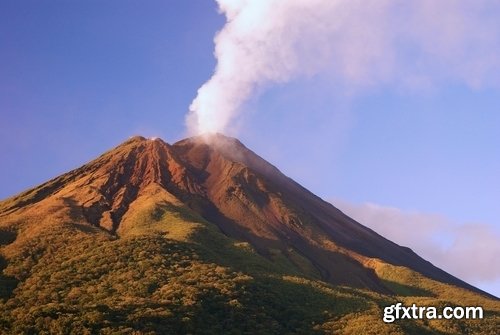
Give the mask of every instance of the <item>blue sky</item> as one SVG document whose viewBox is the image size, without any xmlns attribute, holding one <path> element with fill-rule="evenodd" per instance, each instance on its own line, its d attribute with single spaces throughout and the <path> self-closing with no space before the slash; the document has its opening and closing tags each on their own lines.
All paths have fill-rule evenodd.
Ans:
<svg viewBox="0 0 500 335">
<path fill-rule="evenodd" d="M 185 117 L 198 89 L 213 75 L 217 61 L 214 56 L 214 35 L 225 26 L 225 17 L 217 12 L 217 3 L 209 1 L 88 1 L 0 1 L 0 198 L 5 198 L 79 166 L 133 135 L 159 136 L 171 143 L 186 136 Z M 500 226 L 500 87 L 495 83 L 472 85 L 456 76 L 448 76 L 432 84 L 406 90 L 396 81 L 372 75 L 370 85 L 354 90 L 339 79 L 334 69 L 327 68 L 312 75 L 298 75 L 276 83 L 266 83 L 246 100 L 226 133 L 237 136 L 249 147 L 316 194 L 331 202 L 339 201 L 351 215 L 365 218 L 373 228 L 379 227 L 370 218 L 377 214 L 399 213 L 393 216 L 411 223 L 415 215 L 435 221 L 433 238 L 438 248 L 447 248 L 462 237 L 458 231 L 469 224 L 485 227 L 469 245 L 481 245 L 481 234 L 499 234 Z M 500 273 L 484 271 L 484 276 L 474 276 L 456 267 L 449 256 L 435 259 L 436 263 L 453 273 L 496 294 L 500 295 Z M 412 246 L 419 253 L 425 253 L 423 241 L 412 241 L 410 236 L 392 236 L 384 230 L 384 234 Z M 478 248 L 494 262 L 499 257 L 498 248 Z M 497 262 L 482 264 L 483 268 L 499 267 Z M 413 59 L 411 48 L 406 48 L 407 59 Z M 483 272 L 471 263 L 470 272 Z M 500 56 L 493 47 L 488 55 Z M 500 28 L 497 32 L 488 36 L 500 37 Z M 457 250 L 449 248 L 451 255 Z"/>
</svg>

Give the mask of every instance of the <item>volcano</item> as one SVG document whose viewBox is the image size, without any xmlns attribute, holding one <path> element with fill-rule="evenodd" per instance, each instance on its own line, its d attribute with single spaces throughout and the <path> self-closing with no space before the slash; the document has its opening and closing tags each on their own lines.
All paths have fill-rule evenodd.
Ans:
<svg viewBox="0 0 500 335">
<path fill-rule="evenodd" d="M 298 184 L 235 139 L 218 134 L 186 138 L 171 145 L 159 139 L 132 138 L 87 164 L 30 190 L 0 202 L 1 309 L 0 329 L 7 333 L 65 332 L 69 329 L 75 333 L 271 333 L 426 333 L 461 332 L 466 329 L 487 333 L 498 325 L 500 307 L 497 299 L 436 267 L 409 249 L 392 242 L 354 220 Z M 381 320 L 382 307 L 395 301 L 418 302 L 428 305 L 479 305 L 491 312 L 485 320 L 440 320 L 433 323 L 417 321 L 386 324 Z"/>
</svg>

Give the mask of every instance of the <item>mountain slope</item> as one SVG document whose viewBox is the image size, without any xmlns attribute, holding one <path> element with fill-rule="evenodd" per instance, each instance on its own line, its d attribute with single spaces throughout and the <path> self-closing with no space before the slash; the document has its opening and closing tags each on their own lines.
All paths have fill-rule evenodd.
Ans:
<svg viewBox="0 0 500 335">
<path fill-rule="evenodd" d="M 424 260 L 407 248 L 402 248 L 349 218 L 330 204 L 325 202 L 282 174 L 274 167 L 243 146 L 239 141 L 218 135 L 211 137 L 206 144 L 199 138 L 188 139 L 177 143 L 173 146 L 184 161 L 201 174 L 208 172 L 208 176 L 202 183 L 203 187 L 209 191 L 207 195 L 210 200 L 221 213 L 248 234 L 242 233 L 245 239 L 252 240 L 258 246 L 263 245 L 263 253 L 266 246 L 275 247 L 281 250 L 291 247 L 310 260 L 314 260 L 314 264 L 323 275 L 323 279 L 336 283 L 353 285 L 356 279 L 359 286 L 383 290 L 375 278 L 371 277 L 364 267 L 370 258 L 377 258 L 391 264 L 406 266 L 431 278 L 471 289 L 476 289 L 453 277 Z M 346 273 L 345 278 L 338 273 L 331 273 L 330 268 L 345 267 Z"/>
<path fill-rule="evenodd" d="M 59 332 L 70 329 L 77 333 L 187 332 L 218 333 L 233 330 L 252 333 L 299 333 L 392 331 L 396 333 L 456 332 L 460 329 L 474 329 L 487 333 L 497 325 L 500 308 L 497 300 L 437 268 L 408 249 L 397 245 L 351 219 L 287 177 L 235 139 L 219 135 L 185 139 L 172 145 L 162 141 L 135 137 L 80 168 L 0 203 L 0 229 L 3 311 L 0 322 L 5 332 L 37 332 L 41 330 Z M 489 320 L 466 321 L 409 322 L 387 325 L 381 321 L 381 308 L 395 301 L 422 301 L 428 304 L 461 303 L 485 306 Z M 364 322 L 371 322 L 371 326 L 363 329 Z"/>
</svg>

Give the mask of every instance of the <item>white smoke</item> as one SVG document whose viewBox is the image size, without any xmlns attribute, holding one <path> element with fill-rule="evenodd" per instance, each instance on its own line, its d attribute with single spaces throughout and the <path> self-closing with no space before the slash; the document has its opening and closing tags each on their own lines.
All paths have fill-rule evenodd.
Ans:
<svg viewBox="0 0 500 335">
<path fill-rule="evenodd" d="M 187 120 L 188 129 L 192 133 L 224 131 L 236 116 L 245 102 L 252 96 L 269 85 L 286 82 L 304 76 L 327 75 L 351 92 L 376 85 L 392 85 L 404 88 L 428 88 L 447 81 L 463 83 L 475 88 L 498 83 L 500 76 L 500 2 L 493 0 L 380 0 L 375 1 L 357 0 L 216 0 L 220 10 L 226 17 L 227 22 L 215 38 L 215 54 L 217 65 L 213 75 L 199 90 L 191 105 Z"/>
</svg>

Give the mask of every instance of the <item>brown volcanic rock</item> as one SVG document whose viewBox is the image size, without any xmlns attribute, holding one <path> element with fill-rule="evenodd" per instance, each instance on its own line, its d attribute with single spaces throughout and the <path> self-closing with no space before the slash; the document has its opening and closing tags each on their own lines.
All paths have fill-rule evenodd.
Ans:
<svg viewBox="0 0 500 335">
<path fill-rule="evenodd" d="M 453 284 L 471 289 L 475 288 L 452 276 L 424 260 L 408 248 L 402 247 L 388 240 L 366 227 L 358 223 L 281 173 L 278 169 L 264 160 L 247 148 L 236 139 L 217 134 L 186 139 L 176 143 L 172 146 L 182 160 L 197 174 L 207 176 L 201 180 L 203 188 L 208 190 L 206 196 L 217 210 L 213 212 L 208 211 L 202 214 L 210 221 L 217 222 L 222 230 L 231 236 L 251 242 L 258 251 L 265 255 L 270 248 L 277 248 L 287 255 L 291 249 L 307 259 L 321 274 L 322 278 L 333 283 L 369 288 L 381 291 L 387 291 L 385 287 L 381 284 L 371 268 L 371 259 L 379 259 L 387 263 L 407 267 L 435 280 Z"/>
<path fill-rule="evenodd" d="M 226 235 L 240 241 L 249 242 L 258 253 L 271 259 L 277 254 L 284 256 L 307 276 L 315 276 L 332 283 L 364 288 L 390 293 L 390 289 L 376 276 L 374 263 L 380 262 L 406 267 L 433 279 L 477 291 L 477 289 L 435 267 L 408 249 L 397 245 L 358 223 L 282 174 L 279 170 L 248 149 L 236 139 L 217 134 L 186 139 L 170 145 L 159 139 L 132 138 L 88 164 L 52 180 L 34 189 L 0 203 L 0 221 L 2 226 L 17 226 L 19 238 L 5 248 L 6 255 L 48 227 L 72 222 L 93 227 L 120 236 L 133 230 L 137 221 L 133 217 L 145 200 L 188 209 L 214 224 Z"/>
</svg>

